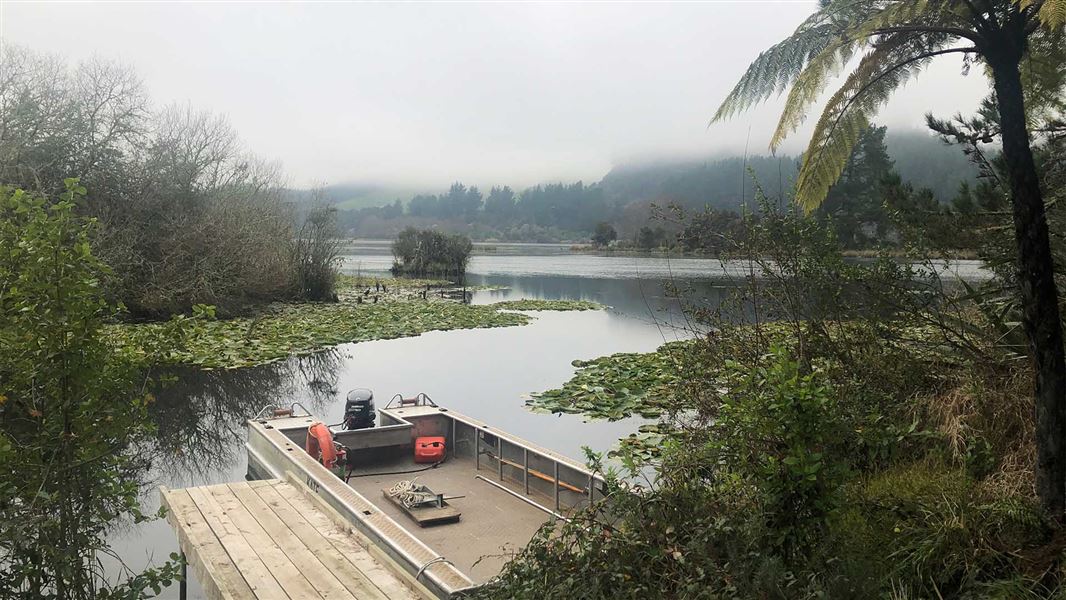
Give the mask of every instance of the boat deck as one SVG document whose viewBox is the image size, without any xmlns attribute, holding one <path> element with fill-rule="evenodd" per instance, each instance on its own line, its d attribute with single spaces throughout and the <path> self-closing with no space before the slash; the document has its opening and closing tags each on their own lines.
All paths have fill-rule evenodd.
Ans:
<svg viewBox="0 0 1066 600">
<path fill-rule="evenodd" d="M 432 597 L 427 590 L 399 574 L 403 571 L 378 552 L 358 533 L 339 525 L 340 515 L 333 515 L 309 493 L 298 488 L 299 483 L 271 479 L 173 490 L 161 487 L 162 504 L 168 509 L 168 520 L 177 533 L 180 548 L 197 576 L 207 598 L 260 599 L 421 600 Z"/>
<path fill-rule="evenodd" d="M 353 472 L 348 484 L 417 538 L 443 556 L 477 583 L 482 583 L 497 575 L 514 553 L 526 546 L 536 531 L 551 518 L 549 514 L 475 477 L 481 475 L 524 496 L 521 483 L 499 481 L 496 470 L 484 466 L 478 471 L 473 460 L 451 457 L 436 467 L 415 473 L 359 476 L 365 472 L 382 473 L 411 470 L 424 467 L 405 457 L 377 463 L 372 468 Z M 404 480 L 411 480 L 427 486 L 435 492 L 447 496 L 463 496 L 447 501 L 462 513 L 459 522 L 421 527 L 401 509 L 383 497 L 383 491 Z M 544 506 L 552 501 L 538 496 L 527 496 Z"/>
</svg>

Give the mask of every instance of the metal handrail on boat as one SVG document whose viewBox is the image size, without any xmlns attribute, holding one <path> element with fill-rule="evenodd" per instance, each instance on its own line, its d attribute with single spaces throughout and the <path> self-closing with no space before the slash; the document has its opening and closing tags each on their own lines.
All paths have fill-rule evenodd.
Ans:
<svg viewBox="0 0 1066 600">
<path fill-rule="evenodd" d="M 277 417 L 285 416 L 289 417 L 302 416 L 312 416 L 312 414 L 301 402 L 293 402 L 288 409 L 282 409 L 279 405 L 269 404 L 262 407 L 252 419 L 257 421 L 263 419 L 265 413 L 269 411 L 273 412 L 272 416 Z M 298 406 L 305 413 L 301 415 L 296 415 L 295 410 Z"/>
<path fill-rule="evenodd" d="M 405 407 L 426 406 L 439 407 L 426 393 L 420 393 L 411 398 L 405 398 L 398 393 L 393 396 L 385 407 L 386 410 L 396 407 L 401 408 Z M 395 403 L 399 400 L 398 404 Z"/>
<path fill-rule="evenodd" d="M 516 498 L 558 519 L 565 521 L 569 521 L 570 519 L 557 512 L 550 509 L 510 489 L 480 475 L 476 475 L 475 478 L 487 483 L 500 490 L 507 493 Z"/>
</svg>

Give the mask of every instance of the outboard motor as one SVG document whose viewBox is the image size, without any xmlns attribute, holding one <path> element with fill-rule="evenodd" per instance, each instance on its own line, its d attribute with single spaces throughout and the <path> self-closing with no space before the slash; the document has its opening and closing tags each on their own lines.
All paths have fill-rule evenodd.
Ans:
<svg viewBox="0 0 1066 600">
<path fill-rule="evenodd" d="M 375 427 L 376 413 L 373 400 L 373 394 L 371 390 L 363 388 L 358 388 L 350 391 L 347 395 L 343 422 L 345 430 L 353 430 Z"/>
</svg>

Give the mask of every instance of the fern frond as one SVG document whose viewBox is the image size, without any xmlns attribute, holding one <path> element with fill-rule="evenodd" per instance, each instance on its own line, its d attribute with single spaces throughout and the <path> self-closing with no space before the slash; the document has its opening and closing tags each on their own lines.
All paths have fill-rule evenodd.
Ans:
<svg viewBox="0 0 1066 600">
<path fill-rule="evenodd" d="M 771 150 L 776 150 L 788 135 L 795 131 L 805 120 L 808 108 L 816 101 L 828 83 L 851 59 L 856 51 L 869 45 L 876 31 L 881 28 L 909 22 L 930 10 L 930 0 L 908 0 L 892 2 L 868 2 L 864 7 L 867 12 L 863 15 L 844 10 L 854 6 L 840 3 L 826 7 L 827 17 L 839 24 L 841 17 L 848 16 L 858 24 L 840 30 L 837 41 L 810 59 L 807 64 L 792 83 L 788 98 L 770 143 Z"/>
<path fill-rule="evenodd" d="M 790 37 L 759 54 L 720 106 L 712 119 L 712 123 L 727 118 L 784 90 L 801 71 L 807 62 L 831 46 L 838 28 L 820 10 L 803 22 Z"/>
<path fill-rule="evenodd" d="M 1043 27 L 1049 30 L 1053 30 L 1061 28 L 1066 24 L 1066 0 L 1043 0 L 1039 8 L 1037 15 Z M 1036 4 L 1040 3 L 1040 0 L 1015 0 L 1021 8 L 1025 9 Z"/>
<path fill-rule="evenodd" d="M 829 80 L 838 75 L 841 68 L 851 59 L 854 44 L 844 43 L 826 49 L 813 58 L 803 70 L 792 85 L 776 129 L 769 144 L 770 148 L 775 151 L 789 134 L 795 131 L 805 120 L 808 108 L 815 102 L 828 84 Z"/>
<path fill-rule="evenodd" d="M 1035 120 L 1043 120 L 1066 110 L 1066 71 L 1063 67 L 1066 63 L 1066 33 L 1062 30 L 1047 30 L 1042 28 L 1030 35 L 1027 55 L 1019 64 L 1026 96 L 1026 107 L 1029 118 Z"/>
<path fill-rule="evenodd" d="M 830 99 L 815 128 L 797 179 L 796 201 L 807 212 L 814 210 L 824 199 L 830 188 L 838 179 L 854 147 L 863 132 L 869 125 L 869 119 L 888 99 L 891 93 L 927 64 L 935 52 L 950 40 L 947 36 L 934 37 L 898 34 L 888 37 L 871 51 L 866 54 L 841 87 Z"/>
</svg>

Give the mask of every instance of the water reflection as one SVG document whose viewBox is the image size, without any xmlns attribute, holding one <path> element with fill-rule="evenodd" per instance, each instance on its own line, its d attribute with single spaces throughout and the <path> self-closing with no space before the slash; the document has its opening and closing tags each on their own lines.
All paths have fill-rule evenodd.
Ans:
<svg viewBox="0 0 1066 600">
<path fill-rule="evenodd" d="M 311 412 L 320 411 L 336 398 L 338 373 L 343 358 L 337 349 L 257 367 L 231 370 L 202 370 L 190 368 L 171 369 L 162 376 L 166 381 L 150 411 L 150 417 L 159 428 L 152 456 L 167 457 L 156 462 L 152 477 L 164 481 L 198 479 L 209 479 L 218 472 L 230 472 L 242 456 L 246 421 L 252 418 L 266 405 L 285 405 L 301 401 Z"/>
</svg>

